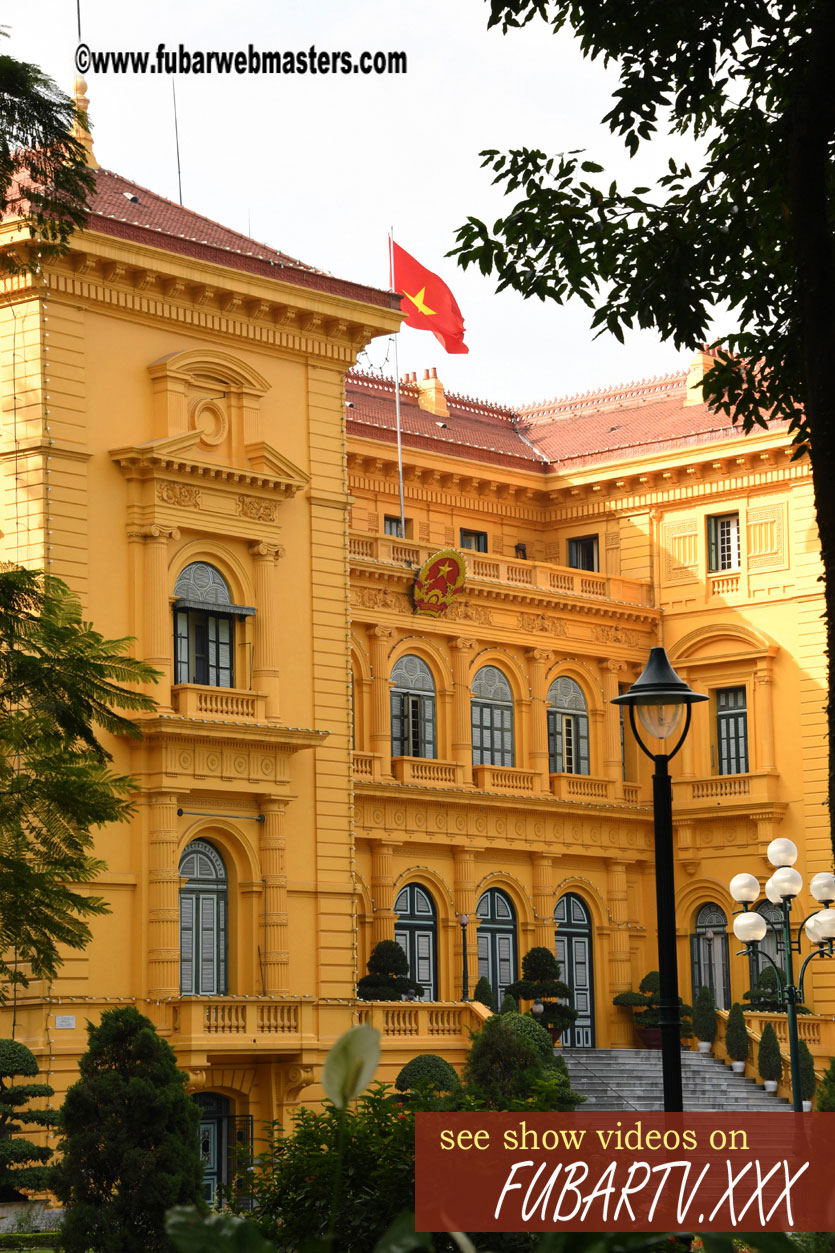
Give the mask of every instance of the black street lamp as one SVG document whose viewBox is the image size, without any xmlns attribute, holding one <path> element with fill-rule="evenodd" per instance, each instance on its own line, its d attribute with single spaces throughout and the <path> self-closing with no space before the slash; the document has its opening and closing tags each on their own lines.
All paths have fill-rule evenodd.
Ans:
<svg viewBox="0 0 835 1253">
<path fill-rule="evenodd" d="M 805 971 L 810 961 L 817 957 L 832 957 L 835 934 L 835 910 L 829 908 L 835 901 L 835 876 L 827 872 L 816 874 L 809 883 L 810 892 L 823 909 L 814 911 L 797 925 L 797 938 L 793 939 L 790 917 L 791 903 L 803 887 L 802 876 L 793 868 L 798 855 L 797 846 L 788 838 L 777 838 L 768 845 L 767 856 L 775 871 L 764 887 L 769 902 L 780 908 L 781 924 L 771 924 L 757 911 L 749 911 L 759 894 L 759 883 L 754 875 L 742 872 L 730 881 L 730 891 L 734 900 L 743 906 L 733 924 L 734 935 L 747 947 L 739 952 L 766 959 L 776 970 L 778 1002 L 786 1009 L 794 1112 L 802 1112 L 797 1015 L 797 1005 L 802 1003 Z M 781 941 L 786 967 L 785 976 L 773 958 L 759 947 L 770 924 Z M 801 954 L 801 931 L 815 946 L 802 963 L 797 986 L 794 982 L 793 953 Z"/>
<path fill-rule="evenodd" d="M 462 1000 L 466 1003 L 469 999 L 468 968 L 467 937 L 467 928 L 469 919 L 467 914 L 462 914 L 459 918 L 462 935 L 462 959 L 463 965 L 462 988 Z"/>
<path fill-rule="evenodd" d="M 674 671 L 663 647 L 654 647 L 643 672 L 626 693 L 613 699 L 612 704 L 628 705 L 631 727 L 640 748 L 654 762 L 653 791 L 660 1000 L 659 1026 L 661 1030 L 664 1112 L 681 1112 L 683 1108 L 675 908 L 675 888 L 671 782 L 668 769 L 669 760 L 678 752 L 689 730 L 693 704 L 709 698 L 692 690 Z M 675 736 L 684 715 L 684 727 L 672 750 L 667 753 L 654 753 L 644 744 L 636 724 L 635 709 L 645 730 L 658 740 L 665 741 Z"/>
</svg>

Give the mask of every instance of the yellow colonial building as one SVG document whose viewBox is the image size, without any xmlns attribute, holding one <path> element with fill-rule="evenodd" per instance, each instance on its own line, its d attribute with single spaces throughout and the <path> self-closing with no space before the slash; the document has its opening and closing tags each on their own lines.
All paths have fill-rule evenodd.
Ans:
<svg viewBox="0 0 835 1253">
<path fill-rule="evenodd" d="M 744 867 L 766 876 L 765 846 L 778 833 L 797 841 L 804 875 L 830 868 L 821 574 L 809 471 L 780 427 L 743 438 L 703 407 L 694 388 L 706 363 L 699 353 L 690 372 L 517 410 L 448 394 L 434 370 L 402 380 L 405 534 L 401 534 L 393 381 L 353 370 L 360 349 L 400 326 L 399 300 L 386 292 L 337 280 L 99 168 L 89 221 L 65 258 L 38 275 L 7 279 L 2 307 L 3 557 L 61 576 L 80 596 L 85 613 L 106 636 L 129 636 L 161 675 L 139 745 L 113 744 L 117 766 L 138 780 L 135 822 L 99 832 L 95 849 L 108 865 L 95 887 L 111 904 L 84 953 L 68 953 L 55 983 L 34 982 L 16 997 L 17 1035 L 35 1051 L 59 1096 L 74 1078 L 87 1023 L 113 1004 L 135 1003 L 170 1041 L 204 1110 L 203 1143 L 210 1191 L 233 1141 L 300 1100 L 320 1097 L 318 1069 L 332 1041 L 353 1023 L 371 1021 L 382 1030 L 384 1079 L 418 1051 L 442 1052 L 459 1063 L 483 1011 L 461 1001 L 465 936 L 470 990 L 483 973 L 499 997 L 532 945 L 555 946 L 580 1015 L 565 1045 L 630 1046 L 632 1021 L 611 999 L 656 966 L 650 775 L 612 699 L 640 674 L 651 646 L 663 642 L 679 675 L 708 696 L 674 765 L 680 982 L 685 996 L 706 982 L 726 1008 L 752 981 L 732 935 L 728 879 Z M 374 943 L 390 937 L 404 945 L 425 1000 L 394 1005 L 357 1003 L 354 990 Z M 441 616 L 417 613 L 412 593 L 419 568 L 442 548 L 462 554 L 465 586 Z M 835 1014 L 835 981 L 820 962 L 806 1000 L 819 1016 Z M 13 222 L 2 227 L 4 247 L 23 246 Z"/>
</svg>

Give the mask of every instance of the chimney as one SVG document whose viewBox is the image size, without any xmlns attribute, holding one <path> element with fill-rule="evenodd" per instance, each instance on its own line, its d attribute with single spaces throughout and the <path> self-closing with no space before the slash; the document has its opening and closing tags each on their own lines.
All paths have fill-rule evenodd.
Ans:
<svg viewBox="0 0 835 1253">
<path fill-rule="evenodd" d="M 700 385 L 704 375 L 715 365 L 715 356 L 701 345 L 691 361 L 686 379 L 684 405 L 688 406 L 704 403 Z"/>
<path fill-rule="evenodd" d="M 445 397 L 443 385 L 437 377 L 436 368 L 424 370 L 423 380 L 416 380 L 419 391 L 418 403 L 420 408 L 440 417 L 449 417 L 449 412 Z"/>
</svg>

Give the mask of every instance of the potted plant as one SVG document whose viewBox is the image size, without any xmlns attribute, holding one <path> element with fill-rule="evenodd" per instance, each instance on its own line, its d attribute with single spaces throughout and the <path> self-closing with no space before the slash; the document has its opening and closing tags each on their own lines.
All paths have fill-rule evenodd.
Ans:
<svg viewBox="0 0 835 1253">
<path fill-rule="evenodd" d="M 802 1106 L 804 1112 L 811 1112 L 816 1083 L 814 1060 L 810 1050 L 805 1040 L 799 1040 L 799 1065 Z"/>
<path fill-rule="evenodd" d="M 491 985 L 489 981 L 485 976 L 481 976 L 476 983 L 473 995 L 473 1000 L 480 1003 L 493 1012 L 495 1012 L 495 1004 Z"/>
<path fill-rule="evenodd" d="M 733 1072 L 739 1074 L 744 1074 L 750 1047 L 750 1043 L 743 1011 L 741 1004 L 737 1002 L 732 1007 L 729 1013 L 726 1030 L 725 1043 L 726 1050 L 730 1058 Z"/>
<path fill-rule="evenodd" d="M 530 949 L 522 961 L 522 979 L 510 985 L 507 990 L 514 998 L 542 1002 L 542 1010 L 536 1014 L 537 1021 L 550 1032 L 552 1040 L 555 1044 L 565 1028 L 570 1026 L 577 1018 L 577 1011 L 566 1003 L 570 997 L 570 989 L 560 978 L 560 967 L 553 952 L 544 945 Z"/>
<path fill-rule="evenodd" d="M 782 1076 L 783 1068 L 783 1063 L 776 1034 L 771 1023 L 767 1023 L 763 1031 L 758 1052 L 758 1071 L 764 1082 L 765 1090 L 771 1093 L 776 1092 L 778 1083 Z"/>
<path fill-rule="evenodd" d="M 832 1059 L 817 1089 L 816 1112 L 835 1112 L 835 1059 Z"/>
<path fill-rule="evenodd" d="M 694 1004 L 693 1015 L 693 1030 L 697 1040 L 697 1048 L 700 1053 L 710 1053 L 717 1029 L 716 1010 L 713 994 L 709 988 L 702 986 L 699 991 Z"/>
<path fill-rule="evenodd" d="M 644 1047 L 650 1049 L 661 1049 L 660 1008 L 660 977 L 658 971 L 651 971 L 642 979 L 637 993 L 631 991 L 618 994 L 613 999 L 613 1005 L 632 1008 L 635 1027 L 639 1038 Z M 682 1040 L 691 1037 L 690 1016 L 693 1010 L 679 998 L 679 1012 L 680 1036 Z"/>
<path fill-rule="evenodd" d="M 368 973 L 358 981 L 357 995 L 360 1000 L 399 1001 L 410 992 L 421 998 L 424 994 L 424 988 L 409 977 L 409 964 L 407 956 L 400 944 L 393 940 L 383 940 L 374 946 L 367 964 Z"/>
</svg>

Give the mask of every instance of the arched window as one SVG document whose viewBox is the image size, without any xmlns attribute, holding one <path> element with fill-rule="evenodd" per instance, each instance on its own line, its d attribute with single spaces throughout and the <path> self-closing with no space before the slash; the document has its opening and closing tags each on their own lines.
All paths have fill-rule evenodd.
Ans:
<svg viewBox="0 0 835 1253">
<path fill-rule="evenodd" d="M 589 727 L 586 703 L 581 687 L 573 680 L 564 676 L 558 678 L 552 683 L 547 696 L 548 742 L 549 748 L 549 769 L 551 773 L 589 774 Z"/>
<path fill-rule="evenodd" d="M 764 939 L 756 946 L 761 952 L 771 957 L 782 970 L 784 962 L 784 950 L 782 936 L 782 927 L 783 917 L 780 907 L 766 901 L 759 904 L 756 911 L 766 919 L 767 929 Z M 763 969 L 770 968 L 770 963 L 764 959 L 757 960 L 756 949 L 752 948 L 749 952 L 750 987 L 754 988 Z"/>
<path fill-rule="evenodd" d="M 233 604 L 228 586 L 219 571 L 205 562 L 193 562 L 184 568 L 177 579 L 174 590 L 175 684 L 191 683 L 219 687 L 234 687 L 234 618 L 255 614 L 253 608 Z"/>
<path fill-rule="evenodd" d="M 477 672 L 472 685 L 471 713 L 473 765 L 485 764 L 512 767 L 514 763 L 513 722 L 513 706 L 511 689 L 507 679 L 497 667 L 489 665 L 483 667 Z"/>
<path fill-rule="evenodd" d="M 432 675 L 426 663 L 417 656 L 407 655 L 398 659 L 393 668 L 391 676 L 393 687 L 391 693 L 391 756 L 436 758 L 435 711 L 435 690 Z"/>
<path fill-rule="evenodd" d="M 395 911 L 398 916 L 395 926 L 395 939 L 405 951 L 409 961 L 410 977 L 423 986 L 423 1000 L 437 1000 L 437 923 L 434 902 L 426 889 L 417 884 L 408 884 L 398 893 L 395 903 Z"/>
<path fill-rule="evenodd" d="M 227 937 L 228 891 L 226 870 L 221 856 L 213 846 L 198 839 L 187 846 L 180 861 L 179 872 L 181 880 L 187 880 L 180 893 L 180 990 L 182 995 L 224 995 L 228 992 L 227 969 Z"/>
<path fill-rule="evenodd" d="M 478 951 L 478 977 L 486 977 L 491 985 L 495 1004 L 498 1011 L 508 986 L 517 980 L 516 912 L 510 899 L 501 889 L 491 888 L 482 895 L 477 903 L 476 914 L 480 922 L 477 935 Z"/>
<path fill-rule="evenodd" d="M 593 936 L 591 916 L 584 901 L 575 893 L 568 893 L 559 898 L 554 911 L 556 957 L 561 969 L 561 977 L 571 990 L 571 1004 L 579 1013 L 574 1025 L 563 1031 L 561 1041 L 564 1047 L 594 1047 L 594 998 L 592 948 Z"/>
<path fill-rule="evenodd" d="M 691 934 L 691 963 L 693 994 L 694 1002 L 701 987 L 706 985 L 712 992 L 717 1008 L 729 1010 L 731 1003 L 729 969 L 729 957 L 726 914 L 716 903 L 710 902 L 700 908 L 696 918 L 695 933 Z"/>
</svg>

